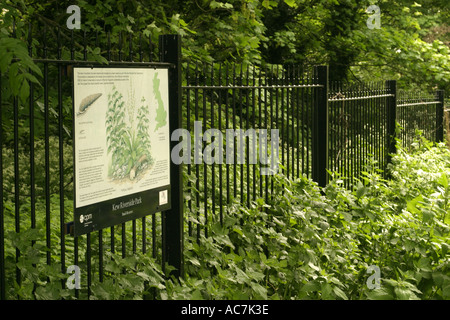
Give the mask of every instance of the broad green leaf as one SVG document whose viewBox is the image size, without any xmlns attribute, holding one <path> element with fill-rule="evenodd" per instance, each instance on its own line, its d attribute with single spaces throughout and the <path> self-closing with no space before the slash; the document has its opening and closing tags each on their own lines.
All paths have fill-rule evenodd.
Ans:
<svg viewBox="0 0 450 320">
<path fill-rule="evenodd" d="M 438 184 L 439 183 L 445 188 L 449 187 L 448 186 L 448 182 L 447 175 L 445 172 L 443 172 L 438 180 Z"/>
<path fill-rule="evenodd" d="M 382 288 L 371 290 L 373 291 L 366 292 L 367 297 L 371 300 L 390 300 L 394 299 L 393 295 L 390 293 L 388 289 L 381 287 Z"/>
<path fill-rule="evenodd" d="M 396 297 L 401 300 L 409 300 L 413 298 L 414 294 L 412 291 L 406 288 L 400 287 L 396 287 L 394 290 Z"/>
<path fill-rule="evenodd" d="M 348 300 L 348 298 L 346 294 L 338 287 L 334 287 L 333 290 L 333 291 L 336 295 L 338 297 L 344 300 Z"/>
<path fill-rule="evenodd" d="M 304 292 L 311 292 L 318 291 L 320 288 L 320 284 L 315 281 L 309 281 L 305 285 L 304 284 L 300 290 Z"/>
<path fill-rule="evenodd" d="M 294 0 L 284 0 L 284 1 L 288 6 L 292 7 L 296 7 L 297 5 L 296 6 L 296 1 Z"/>
<path fill-rule="evenodd" d="M 255 292 L 256 292 L 258 296 L 256 298 L 264 300 L 267 300 L 267 289 L 265 288 L 261 285 L 257 283 L 253 282 L 251 282 L 250 285 Z"/>
<path fill-rule="evenodd" d="M 364 196 L 368 190 L 368 188 L 364 186 L 360 181 L 358 184 L 358 186 L 356 192 L 356 196 L 359 200 L 362 196 Z"/>
<path fill-rule="evenodd" d="M 442 290 L 443 298 L 448 300 L 449 298 L 450 300 L 450 281 L 447 285 L 442 288 Z"/>
<path fill-rule="evenodd" d="M 237 282 L 241 284 L 246 283 L 250 281 L 250 279 L 245 272 L 240 269 L 239 267 L 235 267 L 236 274 L 236 278 Z"/>
<path fill-rule="evenodd" d="M 423 201 L 423 197 L 424 196 L 420 195 L 415 198 L 409 201 L 408 200 L 407 207 L 408 211 L 412 212 L 410 213 L 416 213 L 420 211 L 417 208 L 417 204 L 422 201 Z"/>
</svg>

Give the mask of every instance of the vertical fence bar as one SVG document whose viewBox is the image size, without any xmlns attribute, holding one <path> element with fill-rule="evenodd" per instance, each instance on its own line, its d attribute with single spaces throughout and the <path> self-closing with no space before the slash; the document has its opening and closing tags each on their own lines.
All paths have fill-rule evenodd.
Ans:
<svg viewBox="0 0 450 320">
<path fill-rule="evenodd" d="M 386 125 L 387 129 L 386 154 L 386 158 L 385 166 L 390 163 L 391 163 L 392 157 L 396 152 L 396 106 L 397 88 L 397 84 L 395 80 L 388 80 L 385 85 L 389 92 L 392 96 L 387 98 L 387 121 Z M 386 172 L 387 167 L 384 168 Z"/>
<path fill-rule="evenodd" d="M 292 125 L 290 129 L 291 131 L 290 136 L 291 134 L 291 155 L 292 179 L 296 179 L 297 175 L 296 173 L 297 151 L 298 146 L 299 148 L 298 140 L 297 131 L 296 133 L 297 127 L 297 122 L 298 116 L 297 112 L 298 108 L 297 101 L 298 103 L 297 92 L 297 88 L 294 86 L 297 85 L 296 73 L 297 69 L 295 65 L 291 65 L 291 75 L 290 80 L 291 78 L 290 84 L 292 87 L 290 89 L 292 109 L 291 113 L 292 121 Z"/>
<path fill-rule="evenodd" d="M 295 143 L 296 149 L 296 159 L 297 173 L 296 178 L 300 178 L 300 148 L 304 149 L 303 148 L 303 144 L 300 143 L 300 95 L 299 91 L 304 89 L 302 88 L 297 88 L 295 89 L 296 99 L 296 141 L 296 145 Z M 295 81 L 294 84 L 300 84 L 300 73 L 301 71 L 299 67 L 296 72 L 294 77 Z M 304 125 L 302 122 L 302 126 Z"/>
<path fill-rule="evenodd" d="M 229 104 L 229 96 L 228 91 L 229 90 L 225 91 L 225 128 L 229 130 L 229 114 L 228 110 Z M 227 203 L 228 205 L 231 201 L 230 192 L 230 181 L 228 180 L 230 176 L 230 172 L 228 163 L 228 159 L 227 157 L 226 171 L 226 175 L 228 182 L 227 184 L 226 182 L 226 192 Z M 229 66 L 227 63 L 226 67 L 225 76 L 225 87 L 228 87 L 229 83 Z"/>
<path fill-rule="evenodd" d="M 78 244 L 79 237 L 74 237 L 74 265 L 78 265 L 79 261 L 79 257 L 78 252 L 79 249 Z M 71 60 L 74 60 L 75 58 L 74 39 L 74 32 L 75 31 L 71 30 L 71 37 L 70 46 Z M 79 289 L 75 289 L 75 296 L 78 300 L 79 296 Z M 99 269 L 100 273 L 102 274 L 103 269 Z M 72 102 L 74 98 L 73 95 L 73 90 L 72 92 Z"/>
<path fill-rule="evenodd" d="M 437 90 L 436 93 L 436 98 L 438 102 L 439 100 L 439 104 L 436 104 L 436 142 L 443 142 L 444 140 L 444 95 L 444 90 Z"/>
<path fill-rule="evenodd" d="M 188 132 L 191 132 L 191 114 L 190 95 L 190 91 L 189 87 L 185 90 L 186 104 L 187 119 L 186 122 L 186 128 Z M 190 84 L 190 65 L 188 62 L 186 70 L 186 81 L 188 87 Z M 187 172 L 189 177 L 191 176 L 192 171 L 192 167 L 191 162 L 188 162 L 187 167 Z M 188 221 L 188 235 L 192 237 L 192 221 Z M 188 199 L 188 205 L 189 213 L 192 214 L 192 199 Z M 190 189 L 191 191 L 191 181 L 192 180 L 188 179 L 187 186 L 189 191 Z"/>
<path fill-rule="evenodd" d="M 268 129 L 266 132 L 268 137 L 270 136 L 271 130 L 275 128 L 273 123 L 274 119 L 273 114 L 272 95 L 272 91 L 270 87 L 269 74 L 269 70 L 267 66 L 261 68 L 261 72 L 259 76 L 259 80 L 262 87 L 261 89 L 260 98 L 261 102 L 259 106 L 259 127 Z M 268 175 L 260 175 L 260 197 L 268 200 L 268 192 L 270 183 Z M 260 150 L 264 150 L 263 148 Z M 262 158 L 261 154 L 259 154 Z"/>
<path fill-rule="evenodd" d="M 381 103 L 380 98 L 374 98 L 375 112 L 376 116 L 375 120 L 374 133 L 375 134 L 374 141 L 375 145 L 374 160 L 378 161 L 380 146 L 378 139 L 380 127 L 380 115 Z M 379 95 L 378 87 L 378 83 L 376 82 L 375 81 L 372 95 Z"/>
<path fill-rule="evenodd" d="M 335 127 L 336 127 L 335 122 L 336 122 L 335 109 L 332 102 L 329 102 L 329 106 L 330 132 L 329 142 L 330 146 L 329 148 L 330 152 L 329 163 L 329 168 L 334 171 L 335 169 L 334 164 L 336 156 L 336 147 L 334 141 L 336 136 Z M 329 92 L 330 98 L 334 93 L 334 88 L 333 83 L 332 81 L 329 85 Z"/>
<path fill-rule="evenodd" d="M 155 258 L 156 258 L 157 254 L 156 237 L 156 214 L 152 214 L 151 221 L 152 219 L 152 257 Z"/>
<path fill-rule="evenodd" d="M 258 128 L 261 129 L 262 127 L 262 101 L 263 97 L 262 90 L 261 85 L 262 87 L 262 67 L 260 67 L 258 73 L 258 91 L 257 95 L 258 103 L 257 101 L 258 109 Z M 259 174 L 259 197 L 263 197 L 263 175 Z M 266 98 L 267 96 L 267 89 L 265 89 L 264 92 L 264 102 L 265 110 L 267 110 Z M 267 112 L 265 112 L 265 119 L 266 123 L 264 128 L 268 130 L 267 121 Z"/>
<path fill-rule="evenodd" d="M 203 63 L 202 73 L 203 79 L 203 83 L 204 89 L 202 90 L 203 104 L 202 103 L 203 109 L 203 124 L 202 126 L 203 130 L 207 130 L 207 93 L 206 84 L 207 80 L 206 65 L 207 64 Z M 207 166 L 204 160 L 202 164 L 203 168 L 203 197 L 204 213 L 205 225 L 208 220 L 208 190 L 207 186 L 208 182 L 208 177 Z M 206 146 L 206 142 L 202 138 L 202 150 L 204 150 Z M 205 226 L 205 238 L 208 236 L 208 228 Z"/>
<path fill-rule="evenodd" d="M 15 227 L 15 232 L 18 233 L 20 232 L 20 220 L 19 211 L 20 207 L 19 198 L 19 161 L 18 157 L 19 147 L 19 140 L 18 126 L 19 128 L 18 119 L 18 111 L 19 107 L 18 100 L 15 96 L 13 99 L 13 121 L 14 143 L 14 185 L 14 205 Z M 20 270 L 16 265 L 16 281 L 20 286 L 21 282 L 21 277 Z M 15 24 L 15 20 L 13 20 L 13 32 L 12 34 L 13 38 L 16 38 Z M 20 250 L 16 247 L 16 264 L 20 256 Z"/>
<path fill-rule="evenodd" d="M 358 131 L 358 137 L 359 135 L 358 142 L 358 147 L 357 160 L 359 163 L 361 168 L 363 161 L 363 142 L 364 144 L 363 136 L 364 128 L 363 119 L 363 115 L 364 109 L 363 105 L 359 104 L 357 110 Z"/>
<path fill-rule="evenodd" d="M 289 73 L 290 69 L 288 65 L 284 71 L 284 78 L 282 84 L 285 88 L 282 89 L 282 96 L 284 95 L 283 93 L 286 92 L 286 99 L 282 98 L 282 103 L 286 102 L 286 108 L 282 111 L 286 116 L 286 124 L 285 137 L 283 140 L 287 141 L 286 142 L 286 162 L 282 164 L 286 166 L 286 175 L 289 180 L 290 176 L 290 159 L 289 150 L 290 144 L 289 137 L 290 113 L 289 92 L 289 88 L 288 90 L 287 86 L 289 83 Z M 283 123 L 284 122 L 284 118 L 282 118 Z"/>
<path fill-rule="evenodd" d="M 292 178 L 295 179 L 296 178 L 295 171 L 295 162 L 296 156 L 295 152 L 299 145 L 295 143 L 297 140 L 295 132 L 296 125 L 295 120 L 297 116 L 295 113 L 297 111 L 297 107 L 296 104 L 297 100 L 295 96 L 296 90 L 297 89 L 292 88 L 291 90 L 290 88 L 291 95 L 292 107 L 291 118 L 292 116 L 291 137 L 291 160 L 292 174 Z M 296 84 L 295 77 L 295 66 L 292 66 L 291 72 L 292 72 L 291 76 L 291 80 L 290 84 Z"/>
<path fill-rule="evenodd" d="M 255 66 L 253 66 L 252 71 L 252 122 L 252 126 L 256 131 L 256 95 L 255 91 L 256 81 Z M 253 169 L 253 173 L 252 171 L 253 177 L 253 192 L 252 196 L 253 200 L 256 200 L 256 193 L 257 188 L 256 175 L 256 164 L 252 166 Z M 256 145 L 259 140 L 258 136 L 258 140 L 256 140 L 252 142 Z M 258 148 L 254 148 L 255 152 L 257 153 Z M 257 157 L 257 155 L 254 156 Z"/>
<path fill-rule="evenodd" d="M 211 64 L 210 79 L 211 88 L 210 93 L 210 103 L 211 125 L 211 129 L 216 128 L 215 121 L 214 112 L 215 114 L 214 101 L 214 95 L 215 91 L 213 88 L 215 84 L 214 79 L 214 63 Z M 216 201 L 216 196 L 215 173 L 215 160 L 211 165 L 211 188 L 212 214 L 213 218 L 215 218 L 216 204 L 215 199 Z M 211 144 L 216 144 L 217 140 L 213 142 L 213 138 L 211 136 Z M 210 154 L 214 158 L 216 154 L 216 150 L 214 150 L 214 154 Z"/>
<path fill-rule="evenodd" d="M 301 152 L 302 174 L 306 172 L 307 176 L 309 176 L 309 170 L 307 166 L 308 160 L 307 161 L 308 156 L 309 144 L 308 145 L 307 135 L 308 125 L 307 116 L 308 102 L 307 104 L 308 98 L 307 100 L 308 94 L 308 89 L 302 88 L 301 89 L 301 124 L 302 122 L 301 129 L 301 143 L 302 147 Z M 302 77 L 302 84 L 306 83 L 304 82 Z M 306 82 L 308 83 L 308 78 L 306 78 Z M 306 100 L 305 97 L 305 92 L 306 90 Z"/>
<path fill-rule="evenodd" d="M 51 263 L 51 244 L 50 221 L 50 162 L 49 157 L 50 153 L 49 146 L 49 97 L 48 74 L 48 62 L 44 62 L 44 69 L 43 73 L 44 81 L 44 145 L 44 154 L 45 162 L 44 166 L 45 176 L 45 196 L 46 220 L 46 238 L 47 254 L 46 252 L 47 264 L 50 265 Z M 43 58 L 46 59 L 47 57 L 47 31 L 44 27 L 43 44 Z"/>
<path fill-rule="evenodd" d="M 273 113 L 272 96 L 269 90 L 268 85 L 268 69 L 269 68 L 265 67 L 264 76 L 264 86 L 266 87 L 264 90 L 264 104 L 263 102 L 264 109 L 264 127 L 272 130 L 273 126 Z M 268 198 L 268 194 L 269 178 L 267 174 L 264 178 L 264 188 L 263 185 L 263 176 L 260 177 L 261 185 L 261 198 L 264 194 L 264 196 L 267 203 Z M 262 111 L 260 108 L 260 120 L 262 117 Z M 267 101 L 270 100 L 270 103 Z M 262 120 L 259 121 L 262 123 Z M 261 73 L 260 78 L 261 80 Z M 262 106 L 259 107 L 262 108 Z"/>
<path fill-rule="evenodd" d="M 196 199 L 197 217 L 197 221 L 199 221 L 200 209 L 199 211 L 200 205 L 200 175 L 199 170 L 200 172 L 199 166 L 198 164 L 194 162 L 195 164 L 196 180 L 195 185 L 196 183 Z M 194 91 L 194 96 L 195 104 L 194 109 L 195 117 L 195 121 L 199 121 L 199 103 L 198 105 L 199 97 L 199 90 L 197 87 Z M 199 76 L 198 62 L 196 63 L 195 72 L 195 83 L 198 87 L 199 83 Z M 200 238 L 200 224 L 197 224 L 197 241 L 199 244 Z M 199 156 L 195 147 L 194 145 L 194 147 L 195 157 Z M 197 141 L 195 141 L 195 144 L 197 144 Z M 194 129 L 195 131 L 195 126 Z"/>
<path fill-rule="evenodd" d="M 284 132 L 285 123 L 284 119 L 284 115 L 287 115 L 284 104 L 284 88 L 283 88 L 285 76 L 285 70 L 283 66 L 281 68 L 281 77 L 279 72 L 279 68 L 277 68 L 277 85 L 279 89 L 279 94 L 277 93 L 277 100 L 278 108 L 280 115 L 278 119 L 277 124 L 279 123 L 280 129 L 281 147 L 280 145 L 281 155 L 282 159 L 281 162 L 285 168 L 286 168 L 285 157 L 285 147 L 286 140 Z M 286 169 L 284 170 L 284 174 L 286 174 Z M 278 117 L 278 111 L 277 114 Z"/>
<path fill-rule="evenodd" d="M 243 200 L 244 198 L 244 170 L 243 159 L 239 157 L 240 161 L 239 160 L 240 168 L 240 204 L 244 204 Z M 243 131 L 243 92 L 242 88 L 240 89 L 239 90 L 239 129 Z M 240 66 L 239 81 L 239 85 L 243 87 L 243 63 L 241 63 Z M 242 145 L 238 147 L 238 143 L 236 143 L 236 148 L 241 148 L 245 150 L 245 149 Z"/>
<path fill-rule="evenodd" d="M 345 146 L 346 140 L 345 142 L 346 134 L 346 118 L 347 116 L 345 110 L 345 101 L 343 101 L 338 103 L 341 110 L 340 114 L 339 131 L 340 143 L 339 141 L 340 147 L 340 152 L 341 152 L 339 164 L 339 171 L 343 176 L 344 178 L 348 178 L 345 171 L 346 165 L 346 150 Z M 345 97 L 346 96 L 350 98 L 351 94 L 343 91 L 343 87 L 342 82 L 336 82 L 337 89 L 339 93 L 342 92 L 341 94 Z M 345 179 L 344 182 L 346 187 L 349 180 Z"/>
<path fill-rule="evenodd" d="M 276 74 L 272 73 L 272 82 L 275 88 L 274 92 L 275 96 L 275 128 L 281 128 L 279 129 L 280 135 L 280 150 L 282 157 L 282 163 L 284 166 L 283 147 L 283 128 L 282 124 L 283 122 L 281 120 L 281 125 L 279 125 L 279 110 L 280 106 L 279 99 L 279 93 L 278 89 L 279 83 L 279 67 L 277 64 L 276 70 Z M 271 189 L 270 193 L 271 197 L 274 194 L 273 189 L 274 188 L 273 179 L 269 179 L 271 180 Z M 281 171 L 282 173 L 282 168 Z"/>
<path fill-rule="evenodd" d="M 171 203 L 171 209 L 162 213 L 163 269 L 166 261 L 170 265 L 176 268 L 171 274 L 177 277 L 182 277 L 184 272 L 183 253 L 183 224 L 184 220 L 183 213 L 183 179 L 182 164 L 178 165 L 171 162 L 170 171 Z M 169 127 L 171 131 L 182 127 L 181 96 L 181 36 L 177 35 L 163 35 L 159 37 L 160 45 L 160 62 L 168 62 L 173 65 L 169 70 Z M 171 151 L 176 145 L 176 141 L 171 141 L 170 146 Z"/>
<path fill-rule="evenodd" d="M 245 137 L 246 163 L 246 178 L 247 184 L 246 201 L 247 207 L 250 207 L 250 194 L 251 196 L 250 187 L 251 183 L 250 182 L 250 161 L 249 163 L 250 155 L 250 136 Z M 249 66 L 247 66 L 246 75 L 246 85 L 247 89 L 245 91 L 245 106 L 246 110 L 245 129 L 248 130 L 250 126 L 249 125 L 249 120 L 250 122 L 249 115 L 250 112 L 249 107 L 249 88 L 248 90 L 249 82 Z M 255 142 L 254 140 L 253 143 Z"/>
<path fill-rule="evenodd" d="M 350 150 L 348 147 L 350 128 L 349 130 L 349 125 L 351 118 L 350 119 L 349 101 L 343 101 L 344 119 L 344 124 L 343 147 L 345 151 L 345 155 L 344 159 L 345 163 L 345 171 L 344 169 L 346 179 L 347 187 L 349 187 L 351 183 L 350 164 L 351 158 L 350 154 Z M 346 89 L 348 97 L 352 98 L 356 96 L 355 92 L 351 90 L 349 84 L 344 82 L 342 85 Z"/>
<path fill-rule="evenodd" d="M 246 173 L 247 187 L 247 193 L 246 191 L 247 197 L 246 202 L 248 207 L 250 207 L 251 196 L 252 194 L 251 189 L 251 185 L 256 186 L 251 183 L 251 167 L 254 167 L 254 165 L 250 165 L 250 145 L 251 137 L 249 134 L 246 138 L 246 165 L 247 169 Z M 250 127 L 250 90 L 249 85 L 250 87 L 250 68 L 251 67 L 247 66 L 246 75 L 246 87 L 245 91 L 246 95 L 245 94 L 246 100 L 246 115 L 245 119 L 246 127 L 246 132 Z M 255 141 L 253 139 L 253 144 Z"/>
<path fill-rule="evenodd" d="M 57 86 L 58 108 L 58 124 L 59 146 L 58 153 L 59 151 L 59 184 L 60 224 L 60 239 L 61 261 L 61 272 L 65 274 L 65 243 L 64 220 L 64 167 L 63 155 L 64 151 L 63 146 L 63 136 L 64 132 L 63 123 L 62 83 L 62 76 L 63 68 L 62 64 L 58 64 L 58 81 Z M 58 29 L 57 38 L 57 59 L 60 60 L 62 56 L 61 35 L 61 31 L 62 30 Z M 61 281 L 63 286 L 65 282 Z"/>
<path fill-rule="evenodd" d="M 220 224 L 223 225 L 223 174 L 222 170 L 223 158 L 219 162 L 219 216 Z M 226 91 L 219 90 L 218 101 L 218 123 L 219 127 L 218 128 L 221 133 L 222 131 L 222 95 L 224 91 L 226 95 L 227 93 Z M 218 83 L 221 88 L 222 84 L 222 64 L 219 65 L 218 78 Z M 223 146 L 221 142 L 219 146 Z M 223 149 L 220 151 L 223 152 Z"/>
<path fill-rule="evenodd" d="M 237 65 L 233 64 L 232 85 L 233 86 L 232 93 L 232 129 L 236 131 L 236 88 L 235 90 L 236 82 L 236 66 Z M 233 153 L 234 157 L 233 164 L 233 195 L 235 199 L 237 196 L 237 167 L 236 162 L 237 164 L 237 157 L 236 146 L 233 142 Z"/>
<path fill-rule="evenodd" d="M 355 121 L 354 116 L 355 115 L 354 108 L 355 103 L 356 103 L 360 102 L 357 100 L 351 100 L 347 102 L 347 103 L 349 107 L 349 115 L 348 134 L 348 138 L 347 136 L 349 143 L 348 147 L 349 153 L 349 169 L 351 180 L 351 185 L 353 184 L 355 175 L 356 173 L 356 163 L 354 155 L 355 142 L 354 140 L 355 134 L 354 125 Z M 353 92 L 354 92 L 356 96 L 360 95 L 360 91 L 357 85 L 355 89 L 351 88 Z"/>
<path fill-rule="evenodd" d="M 35 157 L 34 134 L 35 136 L 34 115 L 34 87 L 33 83 L 29 80 L 29 123 L 30 135 L 29 139 L 30 145 L 30 202 L 31 228 L 36 228 L 35 201 L 35 166 L 34 161 Z M 31 58 L 33 53 L 32 40 L 32 28 L 30 22 L 28 32 L 28 53 Z M 33 72 L 30 69 L 29 72 Z"/>
<path fill-rule="evenodd" d="M 313 139 L 313 158 L 312 162 L 313 166 L 313 180 L 317 182 L 320 187 L 325 187 L 328 182 L 327 163 L 328 165 L 328 124 L 329 126 L 328 115 L 328 66 L 316 66 L 315 71 L 317 78 L 317 84 L 322 86 L 316 90 L 316 96 L 314 108 L 314 122 L 313 126 L 314 130 Z"/>
</svg>

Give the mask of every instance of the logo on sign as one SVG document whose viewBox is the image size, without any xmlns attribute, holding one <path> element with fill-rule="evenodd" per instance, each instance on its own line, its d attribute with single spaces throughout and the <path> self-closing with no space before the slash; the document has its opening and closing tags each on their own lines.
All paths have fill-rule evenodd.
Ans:
<svg viewBox="0 0 450 320">
<path fill-rule="evenodd" d="M 164 190 L 159 192 L 159 204 L 162 205 L 167 204 L 168 202 L 168 195 L 167 190 Z"/>
<path fill-rule="evenodd" d="M 86 222 L 91 219 L 92 219 L 92 214 L 88 214 L 86 215 L 80 215 L 80 223 Z"/>
</svg>

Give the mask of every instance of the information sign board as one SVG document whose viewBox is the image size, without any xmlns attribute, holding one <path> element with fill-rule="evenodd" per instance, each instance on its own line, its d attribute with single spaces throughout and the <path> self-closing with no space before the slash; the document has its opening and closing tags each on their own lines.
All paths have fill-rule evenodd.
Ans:
<svg viewBox="0 0 450 320">
<path fill-rule="evenodd" d="M 150 214 L 170 209 L 170 144 L 168 111 L 168 69 L 149 67 L 73 67 L 74 164 L 74 235 L 76 236 L 118 224 Z"/>
</svg>

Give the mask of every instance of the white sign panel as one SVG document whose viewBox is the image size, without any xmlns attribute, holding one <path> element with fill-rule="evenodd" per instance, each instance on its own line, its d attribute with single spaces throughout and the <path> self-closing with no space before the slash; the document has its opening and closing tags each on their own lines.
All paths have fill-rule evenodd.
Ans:
<svg viewBox="0 0 450 320">
<path fill-rule="evenodd" d="M 168 70 L 151 68 L 74 67 L 74 130 L 75 184 L 75 208 L 78 208 L 164 186 L 170 185 L 170 146 L 168 110 Z"/>
</svg>

